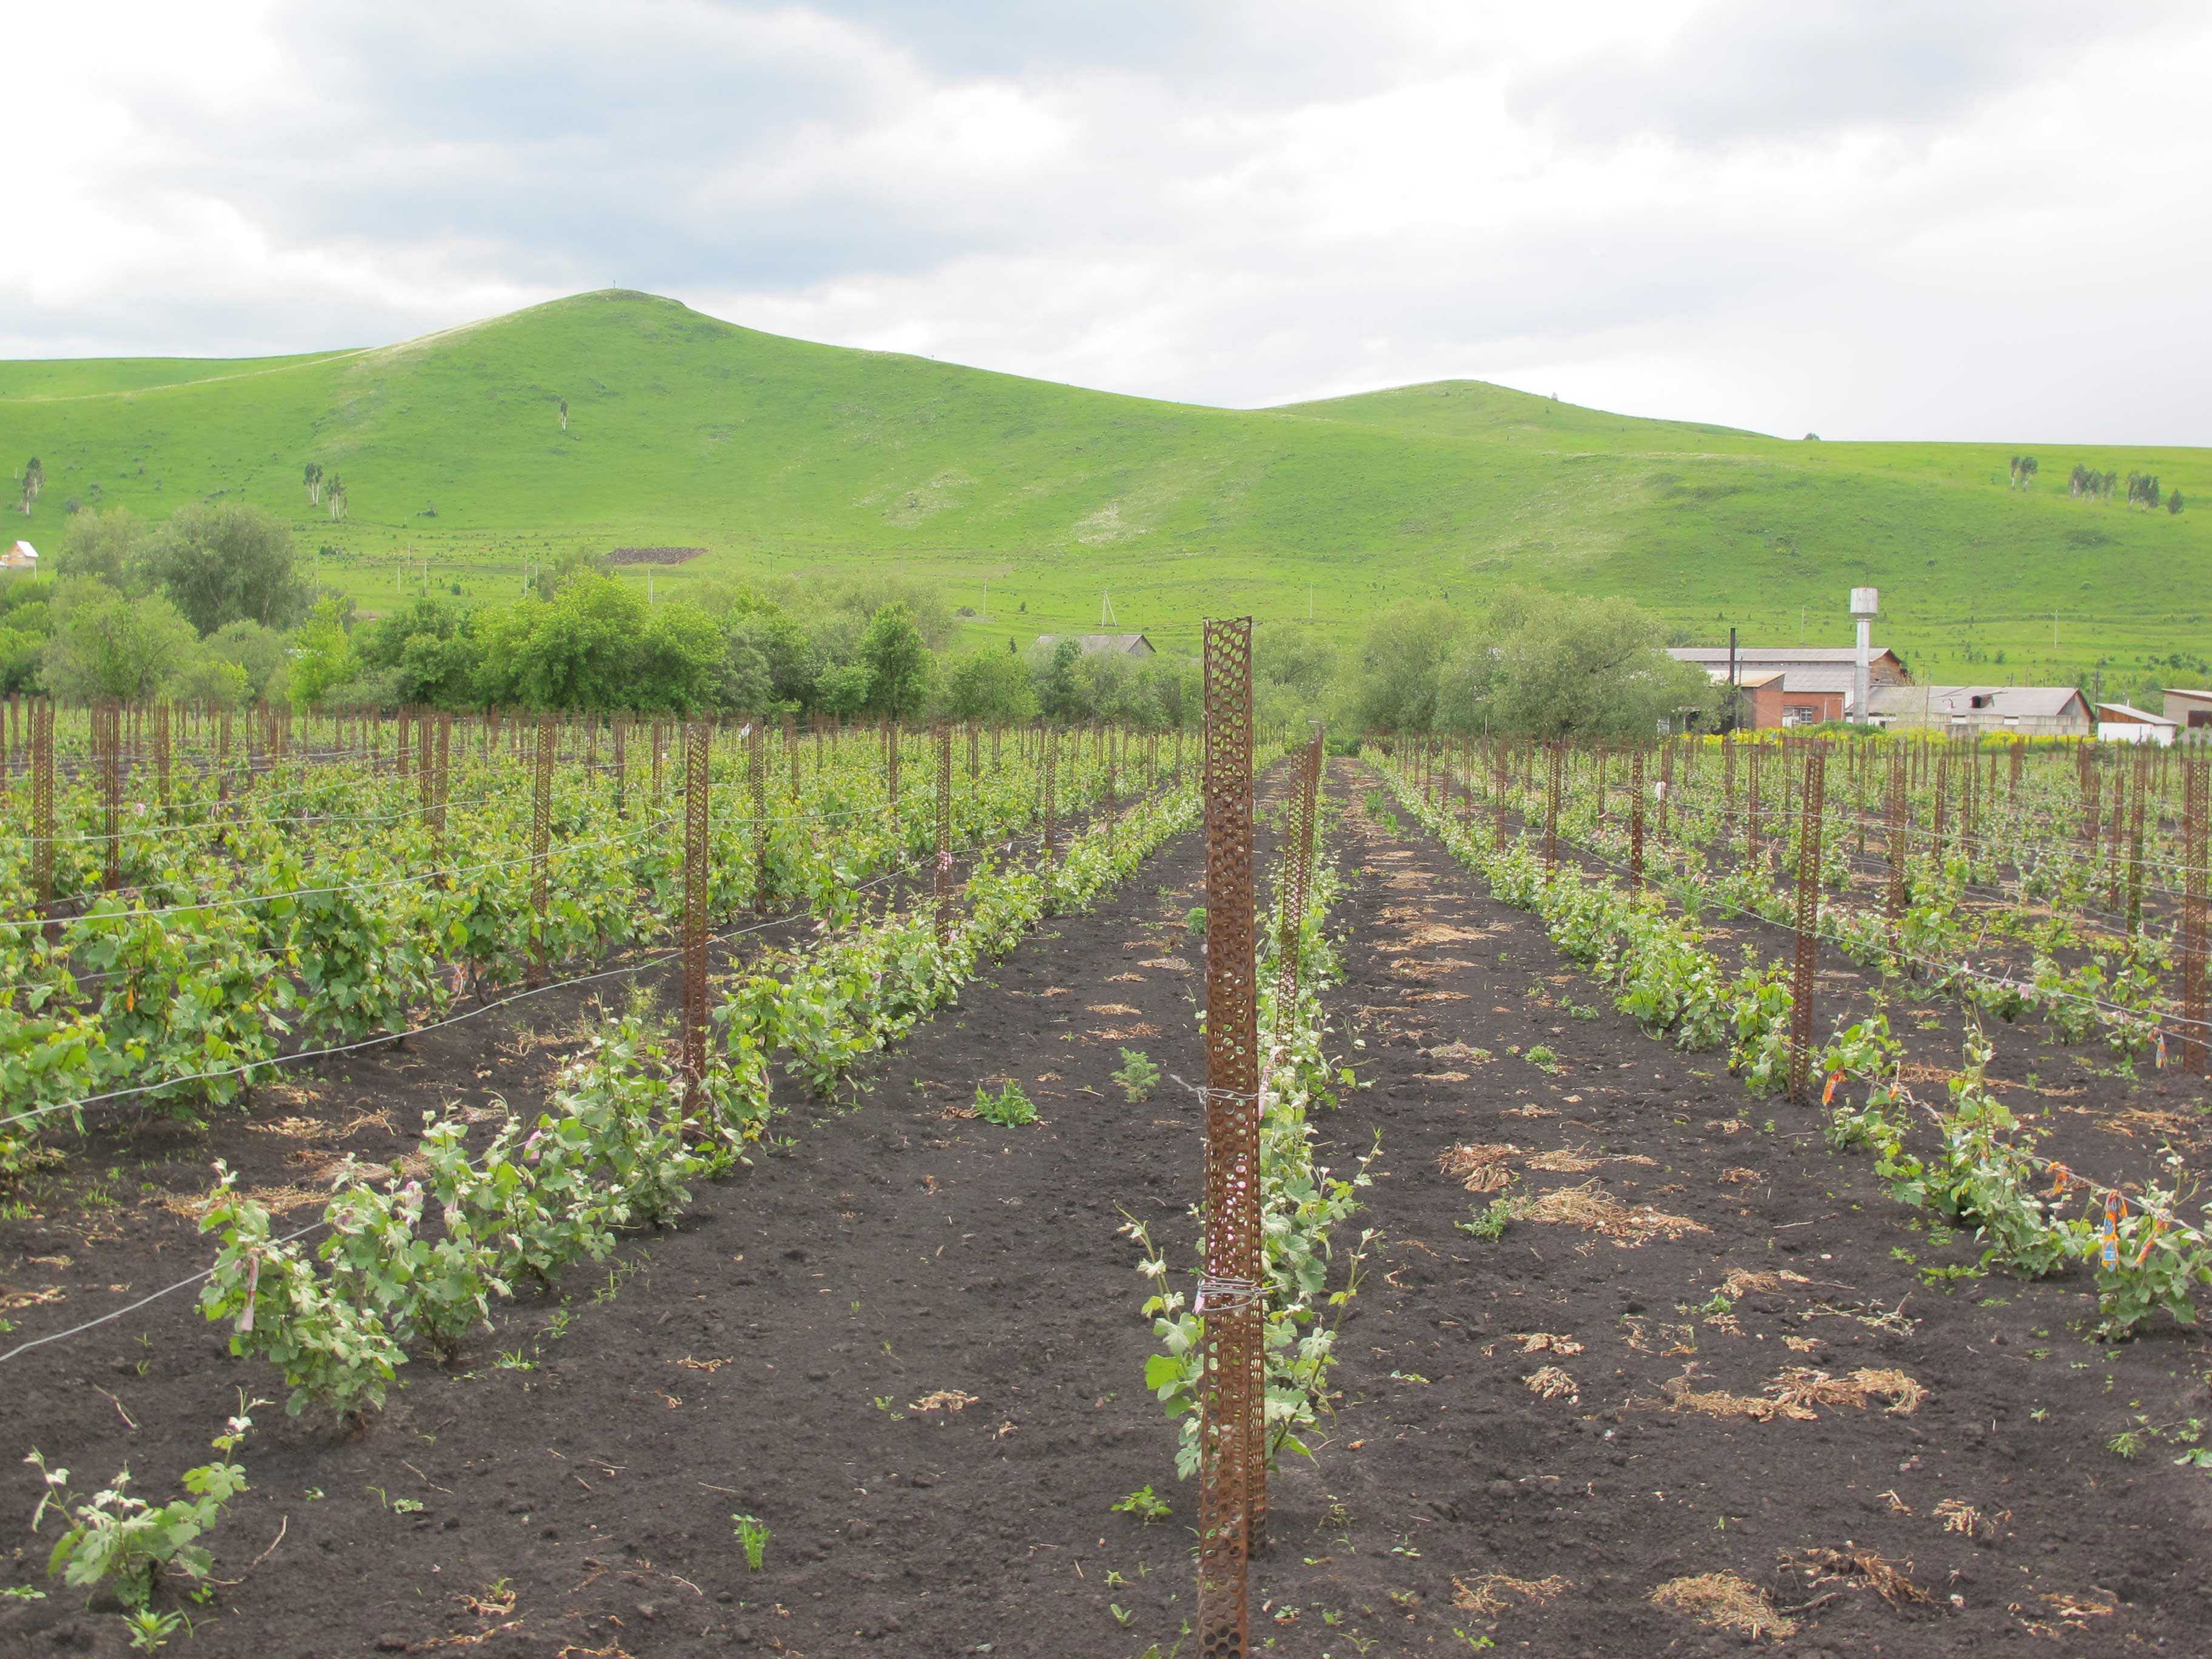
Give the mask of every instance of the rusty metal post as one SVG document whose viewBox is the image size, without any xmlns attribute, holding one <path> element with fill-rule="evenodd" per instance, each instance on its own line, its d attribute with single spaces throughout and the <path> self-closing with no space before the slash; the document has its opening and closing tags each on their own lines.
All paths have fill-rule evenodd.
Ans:
<svg viewBox="0 0 2212 1659">
<path fill-rule="evenodd" d="M 526 983 L 534 988 L 545 983 L 550 947 L 549 878 L 550 799 L 557 728 L 554 715 L 545 713 L 539 717 L 536 751 L 531 861 L 532 882 L 532 932 L 531 957 L 526 971 Z"/>
<path fill-rule="evenodd" d="M 950 726 L 941 723 L 935 728 L 936 790 L 936 840 L 934 867 L 935 927 L 937 941 L 941 947 L 949 942 L 952 915 L 952 856 L 951 847 L 952 782 L 951 733 Z"/>
<path fill-rule="evenodd" d="M 1748 866 L 1759 866 L 1762 861 L 1759 786 L 1761 748 L 1754 744 L 1745 755 L 1745 793 L 1744 861 Z"/>
<path fill-rule="evenodd" d="M 171 805 L 172 714 L 170 704 L 165 700 L 155 703 L 153 718 L 153 744 L 159 811 L 163 821 L 167 820 Z"/>
<path fill-rule="evenodd" d="M 2149 792 L 2151 754 L 2147 745 L 2138 745 L 2131 795 L 2127 865 L 2127 932 L 2130 939 L 2140 935 L 2144 889 L 2145 798 Z"/>
<path fill-rule="evenodd" d="M 55 839 L 53 703 L 42 698 L 29 708 L 33 848 L 31 876 L 37 915 L 43 920 L 52 909 Z"/>
<path fill-rule="evenodd" d="M 428 710 L 417 711 L 416 721 L 418 809 L 426 819 L 434 804 L 434 729 Z"/>
<path fill-rule="evenodd" d="M 1631 762 L 1630 888 L 1632 894 L 1641 890 L 1644 873 L 1645 794 L 1645 754 L 1640 744 L 1633 750 Z"/>
<path fill-rule="evenodd" d="M 94 760 L 102 811 L 104 848 L 104 885 L 112 892 L 121 887 L 121 710 L 118 704 L 105 701 L 95 707 L 93 718 Z"/>
<path fill-rule="evenodd" d="M 1254 1446 L 1265 1401 L 1252 1387 L 1261 1345 L 1257 1047 L 1253 890 L 1251 622 L 1244 619 L 1205 623 L 1207 1048 L 1205 1267 L 1197 1304 L 1205 1322 L 1201 1384 L 1198 1654 L 1207 1659 L 1248 1654 L 1247 1575 L 1254 1515 L 1253 1468 L 1264 1465 L 1264 1446 Z"/>
<path fill-rule="evenodd" d="M 2123 844 L 2127 809 L 2128 780 L 2125 769 L 2116 766 L 2113 771 L 2112 800 L 2106 848 L 2107 908 L 2117 911 L 2121 906 L 2124 888 Z"/>
<path fill-rule="evenodd" d="M 614 800 L 616 814 L 619 820 L 627 817 L 627 736 L 629 722 L 625 716 L 618 714 L 614 717 L 611 736 L 612 764 L 614 775 Z"/>
<path fill-rule="evenodd" d="M 1510 763 L 1506 744 L 1502 738 L 1492 743 L 1492 801 L 1494 838 L 1498 848 L 1501 852 L 1505 846 L 1509 777 Z"/>
<path fill-rule="evenodd" d="M 755 845 L 755 878 L 754 906 L 756 914 L 766 915 L 770 900 L 770 858 L 767 786 L 766 733 L 764 720 L 750 721 L 747 732 L 748 777 Z"/>
<path fill-rule="evenodd" d="M 895 718 L 886 720 L 883 724 L 884 786 L 890 822 L 895 831 L 900 825 L 900 724 Z"/>
<path fill-rule="evenodd" d="M 1814 994 L 1816 974 L 1825 782 L 1825 745 L 1814 743 L 1806 746 L 1798 854 L 1795 956 L 1793 968 L 1789 1096 L 1795 1103 L 1807 1104 L 1813 1044 Z"/>
<path fill-rule="evenodd" d="M 665 730 L 663 721 L 656 718 L 652 724 L 652 750 L 651 786 L 653 800 L 657 805 L 662 796 L 663 787 Z"/>
<path fill-rule="evenodd" d="M 1903 750 L 1893 750 L 1890 755 L 1886 809 L 1887 836 L 1887 883 L 1885 909 L 1894 947 L 1901 949 L 1901 927 L 1906 907 L 1907 810 L 1909 802 L 1906 781 L 1906 755 Z"/>
<path fill-rule="evenodd" d="M 450 757 L 453 720 L 450 714 L 441 713 L 438 716 L 434 755 L 434 771 L 435 781 L 431 806 L 431 830 L 436 843 L 441 845 L 447 829 L 447 810 L 450 790 Z"/>
<path fill-rule="evenodd" d="M 2185 761 L 2182 850 L 2184 896 L 2180 950 L 2184 1028 L 2181 1061 L 2185 1074 L 2204 1076 L 2208 1070 L 2206 970 L 2208 877 L 2207 866 L 2208 788 L 2212 787 L 2212 761 L 2188 757 Z"/>
<path fill-rule="evenodd" d="M 681 935 L 682 988 L 681 1066 L 684 1081 L 684 1110 L 688 1118 L 698 1112 L 707 1070 L 708 981 L 708 917 L 710 846 L 709 812 L 712 722 L 700 718 L 682 726 L 685 765 L 684 911 Z"/>
<path fill-rule="evenodd" d="M 1322 735 L 1316 731 L 1300 757 L 1297 775 L 1286 800 L 1286 824 L 1283 847 L 1284 889 L 1282 893 L 1277 944 L 1279 975 L 1275 1037 L 1279 1042 L 1287 1031 L 1297 1002 L 1303 923 L 1307 907 L 1316 840 L 1319 776 L 1323 758 Z"/>
<path fill-rule="evenodd" d="M 1547 780 L 1543 834 L 1543 861 L 1547 875 L 1556 868 L 1558 853 L 1558 819 L 1562 793 L 1565 753 L 1564 743 L 1555 740 L 1548 745 Z"/>
<path fill-rule="evenodd" d="M 1662 845 L 1667 842 L 1671 800 L 1674 793 L 1675 741 L 1671 735 L 1662 744 L 1661 753 L 1661 769 L 1656 833 Z"/>
<path fill-rule="evenodd" d="M 1057 743 L 1055 732 L 1050 726 L 1040 724 L 1039 737 L 1042 750 L 1041 781 L 1041 807 L 1043 857 L 1048 866 L 1057 860 L 1055 781 Z"/>
</svg>

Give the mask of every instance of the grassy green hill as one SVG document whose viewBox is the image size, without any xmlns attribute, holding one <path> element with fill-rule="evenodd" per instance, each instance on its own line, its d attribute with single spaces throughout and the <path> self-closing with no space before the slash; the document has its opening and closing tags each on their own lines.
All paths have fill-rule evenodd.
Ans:
<svg viewBox="0 0 2212 1659">
<path fill-rule="evenodd" d="M 1750 642 L 1847 643 L 1846 588 L 1878 585 L 1888 612 L 1880 636 L 1942 678 L 2035 678 L 2207 648 L 2203 594 L 2212 576 L 2212 452 L 2034 444 L 2043 475 L 2030 492 L 2006 489 L 2007 447 L 1790 441 L 1718 427 L 1619 416 L 1475 382 L 1447 382 L 1251 412 L 1120 397 L 908 357 L 811 344 L 736 327 L 656 297 L 617 291 L 586 295 L 389 347 L 244 361 L 135 360 L 0 363 L 0 459 L 40 456 L 49 483 L 30 515 L 0 528 L 56 546 L 70 501 L 161 514 L 194 499 L 246 499 L 292 516 L 325 575 L 374 611 L 425 580 L 478 599 L 516 592 L 526 561 L 575 548 L 697 544 L 707 556 L 653 575 L 661 592 L 708 575 L 902 571 L 940 580 L 991 636 L 1097 623 L 1104 588 L 1122 625 L 1188 642 L 1203 614 L 1306 615 L 1349 635 L 1382 603 L 1428 595 L 1468 603 L 1506 583 L 1629 594 L 1715 642 L 1735 623 Z M 2152 472 L 2203 507 L 2178 516 L 2067 499 L 2063 477 L 2075 463 Z M 337 523 L 307 501 L 301 471 L 311 460 L 346 480 L 349 516 Z"/>
</svg>

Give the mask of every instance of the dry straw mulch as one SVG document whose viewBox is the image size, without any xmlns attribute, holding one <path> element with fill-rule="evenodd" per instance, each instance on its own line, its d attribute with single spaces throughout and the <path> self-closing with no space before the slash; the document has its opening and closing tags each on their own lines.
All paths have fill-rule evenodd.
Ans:
<svg viewBox="0 0 2212 1659">
<path fill-rule="evenodd" d="M 1662 1386 L 1673 1410 L 1690 1410 L 1710 1417 L 1768 1422 L 1779 1419 L 1802 1421 L 1817 1420 L 1816 1407 L 1865 1408 L 1871 1399 L 1887 1400 L 1886 1413 L 1909 1416 L 1929 1395 L 1925 1386 L 1899 1370 L 1862 1368 L 1839 1378 L 1806 1366 L 1788 1367 L 1765 1384 L 1762 1395 L 1745 1396 L 1723 1390 L 1698 1390 L 1694 1385 L 1694 1364 Z"/>
<path fill-rule="evenodd" d="M 1578 1386 L 1570 1373 L 1557 1365 L 1546 1365 L 1522 1379 L 1525 1386 L 1532 1392 L 1545 1399 L 1565 1398 L 1571 1403 L 1579 1403 Z"/>
<path fill-rule="evenodd" d="M 1901 1566 L 1869 1550 L 1815 1547 L 1804 1550 L 1798 1558 L 1784 1557 L 1806 1571 L 1811 1583 L 1863 1583 L 1874 1589 L 1892 1607 L 1932 1604 L 1934 1596 L 1910 1577 L 1911 1563 L 1908 1560 Z"/>
<path fill-rule="evenodd" d="M 1521 1148 L 1510 1143 L 1462 1143 L 1444 1149 L 1438 1156 L 1439 1170 L 1447 1176 L 1461 1180 L 1467 1191 L 1480 1193 L 1498 1191 L 1514 1179 L 1506 1161 L 1520 1153 Z"/>
<path fill-rule="evenodd" d="M 1664 1583 L 1651 1592 L 1650 1599 L 1655 1606 L 1688 1615 L 1706 1626 L 1731 1630 L 1754 1638 L 1764 1637 L 1786 1638 L 1797 1632 L 1797 1623 L 1778 1611 L 1765 1593 L 1734 1573 L 1717 1572 L 1680 1577 Z"/>
<path fill-rule="evenodd" d="M 1510 1609 L 1512 1597 L 1536 1605 L 1553 1600 L 1571 1587 L 1569 1580 L 1553 1575 L 1534 1581 L 1492 1572 L 1468 1579 L 1454 1577 L 1453 1607 L 1486 1617 L 1494 1617 Z"/>
<path fill-rule="evenodd" d="M 1576 1188 L 1555 1189 L 1529 1201 L 1521 1212 L 1522 1218 L 1543 1224 L 1574 1226 L 1610 1237 L 1620 1249 L 1633 1249 L 1657 1237 L 1670 1240 L 1710 1230 L 1687 1217 L 1668 1213 L 1650 1206 L 1629 1206 L 1591 1182 Z"/>
</svg>

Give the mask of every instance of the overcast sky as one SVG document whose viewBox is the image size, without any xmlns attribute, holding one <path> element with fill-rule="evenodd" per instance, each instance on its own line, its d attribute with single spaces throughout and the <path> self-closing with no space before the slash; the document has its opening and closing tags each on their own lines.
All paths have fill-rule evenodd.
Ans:
<svg viewBox="0 0 2212 1659">
<path fill-rule="evenodd" d="M 2197 0 L 987 0 L 757 6 L 702 0 L 206 1 L 78 3 L 23 8 L 9 24 L 11 234 L 0 240 L 0 356 L 226 355 L 379 343 L 591 287 L 643 288 L 749 325 L 1150 395 L 1247 406 L 1459 375 L 1614 409 L 1827 436 L 2212 443 L 2212 8 Z"/>
</svg>

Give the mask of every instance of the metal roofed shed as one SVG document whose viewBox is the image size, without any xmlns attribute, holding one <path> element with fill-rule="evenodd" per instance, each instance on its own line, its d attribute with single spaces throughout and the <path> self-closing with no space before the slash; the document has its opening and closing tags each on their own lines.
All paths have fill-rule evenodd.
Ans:
<svg viewBox="0 0 2212 1659">
<path fill-rule="evenodd" d="M 1155 648 L 1142 632 L 1088 634 L 1073 636 L 1082 654 L 1117 654 L 1135 657 L 1146 657 L 1156 654 Z M 1064 636 L 1047 634 L 1037 636 L 1036 646 L 1047 652 L 1054 651 Z"/>
<path fill-rule="evenodd" d="M 2201 731 L 2212 727 L 2212 690 L 2199 690 L 2166 688 L 2163 691 L 2165 717 L 2179 727 L 2192 731 Z"/>
<path fill-rule="evenodd" d="M 2119 702 L 2101 702 L 2095 705 L 2096 736 L 2101 741 L 2148 743 L 2161 746 L 2170 745 L 2174 740 L 2179 726 L 2172 720 Z"/>
<path fill-rule="evenodd" d="M 2076 688 L 2059 686 L 1982 686 L 1879 685 L 1870 695 L 1870 712 L 1875 724 L 1893 729 L 1925 729 L 1960 733 L 1997 732 L 2029 736 L 2091 736 L 2094 727 L 2092 711 Z"/>
<path fill-rule="evenodd" d="M 33 546 L 26 540 L 17 540 L 8 549 L 0 552 L 0 569 L 36 572 L 40 556 Z"/>
</svg>

